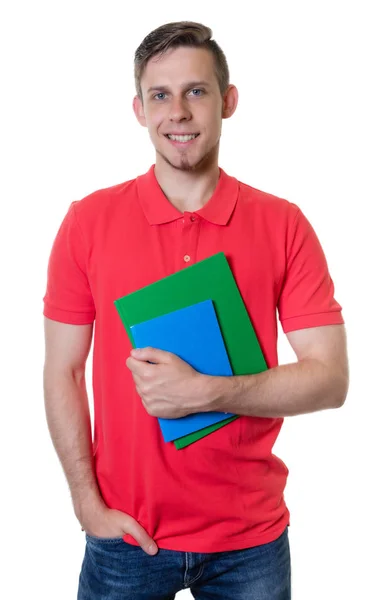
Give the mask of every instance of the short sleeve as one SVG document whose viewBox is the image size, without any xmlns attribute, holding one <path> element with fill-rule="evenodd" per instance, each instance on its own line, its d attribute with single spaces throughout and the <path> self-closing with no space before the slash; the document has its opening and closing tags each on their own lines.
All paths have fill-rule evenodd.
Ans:
<svg viewBox="0 0 380 600">
<path fill-rule="evenodd" d="M 296 210 L 287 232 L 286 249 L 286 267 L 284 280 L 278 303 L 278 314 L 284 333 L 294 330 L 313 327 L 336 324 L 343 324 L 342 307 L 334 298 L 334 285 L 329 272 L 325 255 L 315 232 L 310 223 L 299 208 L 291 203 L 292 208 Z"/>
<path fill-rule="evenodd" d="M 46 292 L 43 298 L 44 306 L 43 314 L 48 318 L 65 323 L 81 325 L 94 323 L 95 315 L 95 306 L 87 274 L 85 249 L 83 237 L 76 218 L 75 207 L 76 202 L 72 202 L 54 240 L 48 263 Z"/>
</svg>

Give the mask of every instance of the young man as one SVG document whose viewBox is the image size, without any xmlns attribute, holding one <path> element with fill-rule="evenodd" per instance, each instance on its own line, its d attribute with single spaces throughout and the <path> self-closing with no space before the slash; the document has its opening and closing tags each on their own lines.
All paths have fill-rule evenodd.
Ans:
<svg viewBox="0 0 380 600">
<path fill-rule="evenodd" d="M 271 452 L 285 417 L 343 406 L 349 384 L 344 323 L 322 248 L 309 222 L 297 206 L 241 183 L 218 167 L 218 157 L 222 120 L 233 115 L 239 98 L 236 87 L 230 84 L 227 63 L 209 28 L 193 22 L 167 24 L 150 33 L 135 52 L 136 96 L 132 104 L 138 121 L 147 129 L 156 151 L 156 161 L 146 174 L 113 187 L 97 191 L 70 206 L 55 239 L 50 257 L 44 306 L 46 347 L 44 378 L 46 411 L 50 432 L 70 485 L 75 513 L 87 536 L 78 595 L 79 600 L 103 598 L 170 599 L 182 588 L 190 588 L 194 598 L 289 600 L 291 573 L 288 535 L 289 515 L 283 495 L 289 469 Z M 177 356 L 151 347 L 133 352 L 113 300 L 221 251 L 226 254 L 270 369 L 257 375 L 214 377 L 199 374 Z M 175 418 L 202 411 L 220 411 L 238 413 L 241 417 L 180 451 L 163 440 L 156 417 Z M 85 378 L 85 367 L 95 322 L 93 377 L 94 409 L 94 438 L 92 442 Z M 298 359 L 296 363 L 278 366 L 276 309 L 283 328 Z"/>
</svg>

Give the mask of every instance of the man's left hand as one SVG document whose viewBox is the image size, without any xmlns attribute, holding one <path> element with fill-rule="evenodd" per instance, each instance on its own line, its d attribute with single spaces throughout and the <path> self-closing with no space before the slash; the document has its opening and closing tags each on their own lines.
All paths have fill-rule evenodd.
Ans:
<svg viewBox="0 0 380 600">
<path fill-rule="evenodd" d="M 156 417 L 173 419 L 178 418 L 194 413 L 204 411 L 206 403 L 204 397 L 206 376 L 193 369 L 190 365 L 172 353 L 149 347 L 138 349 L 133 349 L 126 363 L 132 374 L 138 392 L 145 408 L 149 414 Z"/>
</svg>

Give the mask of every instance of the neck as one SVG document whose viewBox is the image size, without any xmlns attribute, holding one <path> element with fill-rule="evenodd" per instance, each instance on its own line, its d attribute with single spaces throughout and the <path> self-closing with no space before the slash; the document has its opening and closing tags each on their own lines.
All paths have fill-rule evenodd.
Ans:
<svg viewBox="0 0 380 600">
<path fill-rule="evenodd" d="M 155 175 L 158 182 L 163 192 L 172 205 L 176 207 L 180 212 L 193 212 L 202 208 L 208 201 L 211 197 L 217 185 L 220 174 L 217 159 L 212 161 L 193 171 L 190 171 L 178 169 L 169 164 L 158 154 L 156 154 Z"/>
</svg>

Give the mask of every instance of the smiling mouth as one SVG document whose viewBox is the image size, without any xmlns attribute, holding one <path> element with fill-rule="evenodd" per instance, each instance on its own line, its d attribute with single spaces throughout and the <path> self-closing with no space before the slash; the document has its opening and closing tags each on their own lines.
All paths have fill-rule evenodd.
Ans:
<svg viewBox="0 0 380 600">
<path fill-rule="evenodd" d="M 172 141 L 184 143 L 191 141 L 199 136 L 201 134 L 195 134 L 178 135 L 170 134 L 165 134 L 165 137 Z"/>
</svg>

